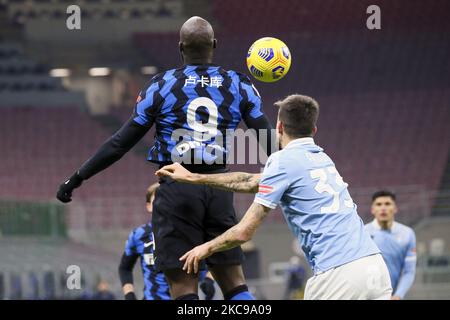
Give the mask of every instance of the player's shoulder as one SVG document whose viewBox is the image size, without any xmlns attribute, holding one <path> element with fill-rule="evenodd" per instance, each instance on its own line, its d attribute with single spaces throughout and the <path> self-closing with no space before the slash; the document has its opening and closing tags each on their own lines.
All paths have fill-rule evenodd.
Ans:
<svg viewBox="0 0 450 320">
<path fill-rule="evenodd" d="M 409 231 L 413 229 L 408 226 L 397 221 L 393 222 L 395 223 L 395 228 L 397 228 L 398 230 L 405 231 Z"/>
<path fill-rule="evenodd" d="M 298 157 L 288 150 L 284 149 L 280 150 L 272 153 L 268 158 L 266 166 L 267 167 L 271 166 L 271 167 L 280 169 L 281 170 L 290 170 L 294 168 L 300 168 L 297 166 L 303 162 L 298 160 Z"/>
<path fill-rule="evenodd" d="M 235 77 L 238 79 L 239 83 L 254 87 L 253 83 L 248 75 L 245 74 L 240 72 L 234 71 L 233 72 L 235 73 Z"/>
<path fill-rule="evenodd" d="M 146 234 L 147 224 L 143 224 L 136 227 L 131 231 L 130 235 L 131 235 L 136 239 L 140 238 L 145 232 Z"/>
<path fill-rule="evenodd" d="M 300 148 L 288 146 L 285 147 L 279 151 L 279 153 L 278 157 L 282 158 L 286 162 L 292 163 L 293 162 L 297 162 L 300 164 L 304 163 L 304 161 L 302 161 L 309 157 L 308 156 L 310 152 L 311 151 L 305 148 Z"/>
<path fill-rule="evenodd" d="M 139 96 L 142 98 L 137 100 L 139 101 L 144 99 L 146 94 L 150 91 L 155 90 L 156 90 L 160 87 L 161 83 L 161 82 L 165 81 L 164 77 L 165 77 L 167 71 L 163 71 L 154 75 L 149 79 L 151 80 L 146 80 L 146 82 L 143 88 L 139 94 Z"/>
<path fill-rule="evenodd" d="M 156 74 L 151 77 L 150 84 L 158 82 L 163 80 L 165 76 L 165 75 L 169 73 L 169 74 L 173 73 L 173 70 L 166 70 L 161 72 L 160 72 Z"/>
<path fill-rule="evenodd" d="M 172 79 L 176 79 L 174 75 L 178 72 L 182 72 L 185 68 L 184 66 L 181 67 L 164 70 L 152 76 L 149 82 L 149 86 L 150 86 L 155 83 L 166 82 Z"/>
<path fill-rule="evenodd" d="M 249 77 L 245 74 L 234 70 L 228 69 L 222 68 L 224 67 L 219 67 L 221 71 L 227 75 L 234 81 L 240 83 L 246 83 L 244 84 L 252 85 L 252 83 Z"/>
<path fill-rule="evenodd" d="M 375 224 L 374 220 L 373 220 L 369 222 L 364 225 L 364 227 L 367 231 L 371 231 L 375 229 L 374 226 L 374 222 Z"/>
<path fill-rule="evenodd" d="M 411 235 L 411 236 L 415 235 L 415 234 L 414 230 L 410 227 L 406 225 L 399 222 L 395 221 L 395 226 L 398 231 L 402 233 Z"/>
</svg>

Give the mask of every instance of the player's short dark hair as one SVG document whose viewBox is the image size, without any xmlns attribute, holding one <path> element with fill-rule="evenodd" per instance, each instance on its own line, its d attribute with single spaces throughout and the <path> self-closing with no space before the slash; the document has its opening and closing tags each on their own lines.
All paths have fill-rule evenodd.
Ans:
<svg viewBox="0 0 450 320">
<path fill-rule="evenodd" d="M 283 124 L 284 129 L 287 135 L 293 138 L 298 138 L 312 135 L 319 115 L 319 104 L 311 97 L 298 94 L 288 95 L 285 99 L 276 102 L 273 104 L 279 108 L 279 119 Z"/>
<path fill-rule="evenodd" d="M 159 186 L 159 183 L 155 183 L 148 187 L 146 194 L 146 202 L 149 203 L 151 202 L 152 197 L 156 192 Z"/>
<path fill-rule="evenodd" d="M 390 197 L 395 203 L 396 199 L 396 195 L 392 192 L 387 190 L 380 190 L 376 192 L 372 195 L 372 204 L 377 198 L 382 197 Z"/>
</svg>

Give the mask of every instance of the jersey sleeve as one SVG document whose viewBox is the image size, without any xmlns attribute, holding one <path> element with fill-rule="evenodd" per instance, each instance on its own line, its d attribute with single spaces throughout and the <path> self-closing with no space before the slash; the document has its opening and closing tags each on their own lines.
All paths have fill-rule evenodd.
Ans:
<svg viewBox="0 0 450 320">
<path fill-rule="evenodd" d="M 240 80 L 239 85 L 240 101 L 240 105 L 239 105 L 243 119 L 246 124 L 251 119 L 256 119 L 263 116 L 262 107 L 262 102 L 261 97 L 258 91 L 247 76 L 239 73 L 239 78 Z"/>
<path fill-rule="evenodd" d="M 285 192 L 288 188 L 290 184 L 289 176 L 284 165 L 281 163 L 280 158 L 281 152 L 276 152 L 271 155 L 268 160 L 263 171 L 260 182 L 257 194 L 255 196 L 254 202 L 261 204 L 272 209 L 275 209 L 279 203 Z"/>
<path fill-rule="evenodd" d="M 270 156 L 274 151 L 278 149 L 274 132 L 273 131 L 273 127 L 269 120 L 262 111 L 262 101 L 258 91 L 247 76 L 239 74 L 240 96 L 240 104 L 239 106 L 242 118 L 246 126 L 250 129 L 254 129 L 256 132 L 256 138 L 266 154 Z"/>
<path fill-rule="evenodd" d="M 158 112 L 161 99 L 158 99 L 159 92 L 161 89 L 164 82 L 163 79 L 163 74 L 159 74 L 153 77 L 146 89 L 142 90 L 139 94 L 136 101 L 136 105 L 133 114 L 133 120 L 143 126 L 151 127 L 156 117 Z"/>
<path fill-rule="evenodd" d="M 409 242 L 407 251 L 404 262 L 401 275 L 396 289 L 394 295 L 399 296 L 403 299 L 414 282 L 416 269 L 416 260 L 417 262 L 416 253 L 416 239 L 414 231 L 411 230 L 411 234 Z"/>
<path fill-rule="evenodd" d="M 416 250 L 416 238 L 415 234 L 413 230 L 411 230 L 410 240 L 409 241 L 408 250 L 406 256 L 405 261 L 416 261 L 417 257 Z"/>
<path fill-rule="evenodd" d="M 135 230 L 131 231 L 126 242 L 124 251 L 125 255 L 129 256 L 136 255 L 138 254 L 136 248 L 136 243 L 134 238 L 135 234 Z"/>
</svg>

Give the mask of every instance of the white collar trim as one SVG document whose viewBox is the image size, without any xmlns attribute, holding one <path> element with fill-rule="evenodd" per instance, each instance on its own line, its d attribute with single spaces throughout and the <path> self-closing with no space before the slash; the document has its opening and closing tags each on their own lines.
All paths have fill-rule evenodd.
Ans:
<svg viewBox="0 0 450 320">
<path fill-rule="evenodd" d="M 311 137 L 302 137 L 304 138 L 299 138 L 292 140 L 287 144 L 285 148 L 287 148 L 292 145 L 297 144 L 305 145 L 308 144 L 315 144 L 314 139 Z"/>
</svg>

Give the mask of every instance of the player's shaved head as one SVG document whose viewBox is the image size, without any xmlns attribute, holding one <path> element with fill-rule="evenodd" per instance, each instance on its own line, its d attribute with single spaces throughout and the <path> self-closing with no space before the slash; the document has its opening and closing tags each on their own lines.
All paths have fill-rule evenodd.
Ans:
<svg viewBox="0 0 450 320">
<path fill-rule="evenodd" d="M 206 63 L 211 62 L 212 56 L 212 52 L 215 46 L 216 41 L 214 37 L 214 32 L 210 23 L 201 17 L 195 16 L 188 19 L 183 25 L 180 30 L 180 50 L 187 63 L 193 62 L 200 63 Z"/>
</svg>

